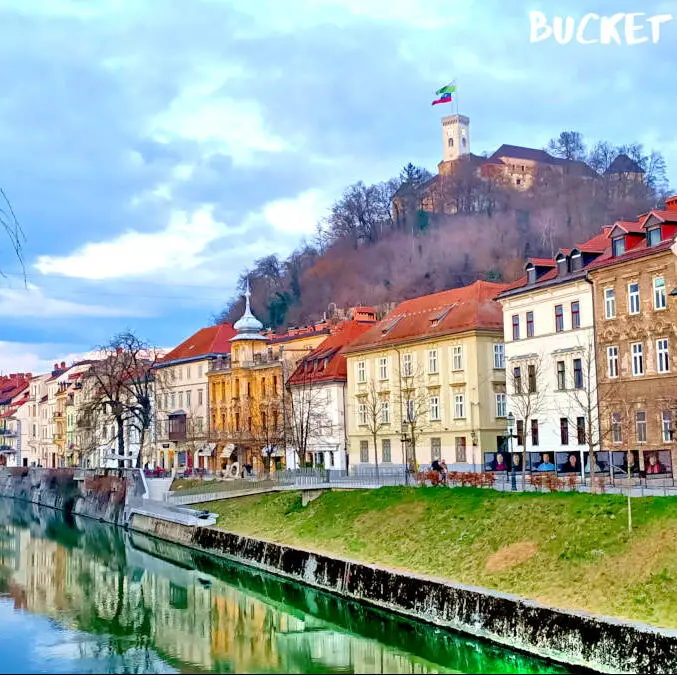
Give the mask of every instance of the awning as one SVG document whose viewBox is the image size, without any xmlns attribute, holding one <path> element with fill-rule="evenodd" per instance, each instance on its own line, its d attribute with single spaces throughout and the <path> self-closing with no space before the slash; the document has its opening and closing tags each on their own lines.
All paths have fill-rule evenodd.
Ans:
<svg viewBox="0 0 677 675">
<path fill-rule="evenodd" d="M 212 455 L 216 447 L 216 443 L 210 443 L 202 447 L 198 452 L 198 456 L 205 457 L 213 456 Z"/>
</svg>

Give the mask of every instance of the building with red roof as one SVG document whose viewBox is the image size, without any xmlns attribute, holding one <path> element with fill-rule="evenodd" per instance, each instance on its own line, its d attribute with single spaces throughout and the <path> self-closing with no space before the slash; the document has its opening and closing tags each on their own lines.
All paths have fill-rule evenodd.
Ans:
<svg viewBox="0 0 677 675">
<path fill-rule="evenodd" d="M 354 340 L 345 350 L 347 361 L 347 411 L 350 455 L 350 464 L 361 470 L 378 465 L 429 464 L 436 459 L 445 459 L 450 467 L 465 471 L 481 468 L 483 453 L 499 451 L 505 426 L 505 374 L 503 358 L 503 321 L 501 307 L 494 299 L 508 285 L 478 281 L 473 284 L 407 300 L 400 303 L 380 321 Z"/>
<path fill-rule="evenodd" d="M 286 383 L 290 392 L 291 408 L 292 447 L 287 448 L 286 467 L 294 468 L 299 465 L 300 458 L 314 466 L 321 466 L 331 469 L 345 469 L 347 465 L 346 401 L 347 369 L 346 349 L 375 323 L 375 309 L 362 307 L 363 312 L 355 313 L 356 319 L 344 321 L 332 327 L 329 336 L 300 361 Z"/>
</svg>

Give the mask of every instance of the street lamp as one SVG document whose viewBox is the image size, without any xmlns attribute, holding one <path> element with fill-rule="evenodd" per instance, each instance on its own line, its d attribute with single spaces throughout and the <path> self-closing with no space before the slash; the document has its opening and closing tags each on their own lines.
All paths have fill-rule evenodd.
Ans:
<svg viewBox="0 0 677 675">
<path fill-rule="evenodd" d="M 513 432 L 515 425 L 515 416 L 511 411 L 507 417 L 507 423 L 508 429 L 506 436 L 509 440 L 509 446 L 511 470 L 511 487 L 512 491 L 516 491 L 516 475 L 513 456 L 512 439 L 516 437 Z M 524 467 L 522 467 L 523 471 Z"/>
<path fill-rule="evenodd" d="M 405 484 L 408 484 L 408 467 L 406 455 L 406 446 L 410 439 L 407 434 L 407 430 L 408 426 L 404 421 L 401 426 L 401 432 L 402 456 L 403 464 L 405 475 Z"/>
</svg>

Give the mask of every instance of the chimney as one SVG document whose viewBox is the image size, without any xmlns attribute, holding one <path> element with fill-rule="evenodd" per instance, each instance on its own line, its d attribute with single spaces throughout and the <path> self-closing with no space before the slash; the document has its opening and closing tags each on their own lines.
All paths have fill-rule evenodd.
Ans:
<svg viewBox="0 0 677 675">
<path fill-rule="evenodd" d="M 58 370 L 58 363 L 54 363 L 53 371 L 54 370 Z"/>
<path fill-rule="evenodd" d="M 61 364 L 61 369 L 65 369 L 66 368 L 66 364 L 65 361 L 62 361 Z"/>
<path fill-rule="evenodd" d="M 677 195 L 672 195 L 674 196 L 667 197 L 665 201 L 666 210 L 671 211 L 677 211 Z"/>
</svg>

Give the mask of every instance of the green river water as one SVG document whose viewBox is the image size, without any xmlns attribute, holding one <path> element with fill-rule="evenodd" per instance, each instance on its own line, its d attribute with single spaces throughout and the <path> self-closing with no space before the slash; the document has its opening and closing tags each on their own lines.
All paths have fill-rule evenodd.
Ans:
<svg viewBox="0 0 677 675">
<path fill-rule="evenodd" d="M 83 518 L 68 522 L 60 512 L 0 498 L 0 673 L 140 673 L 144 672 L 305 673 L 563 673 L 573 670 L 380 611 L 183 548 Z"/>
</svg>

